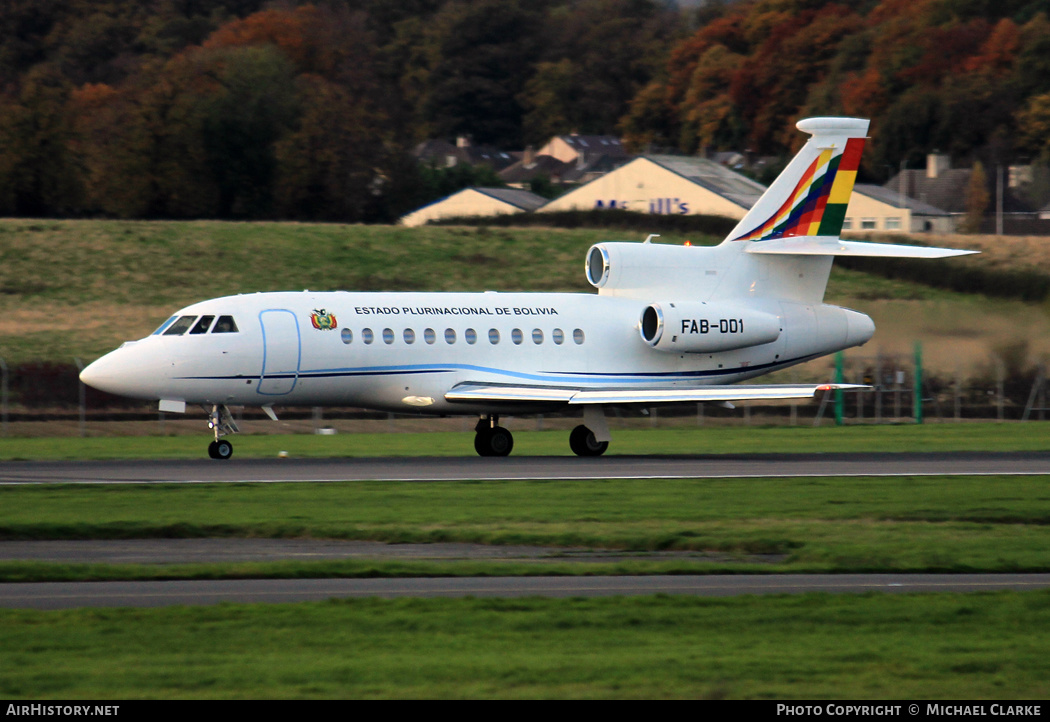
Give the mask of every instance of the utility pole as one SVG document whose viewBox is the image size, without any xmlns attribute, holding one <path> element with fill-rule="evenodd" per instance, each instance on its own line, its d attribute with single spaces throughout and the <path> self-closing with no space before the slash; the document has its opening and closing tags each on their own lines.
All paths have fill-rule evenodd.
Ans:
<svg viewBox="0 0 1050 722">
<path fill-rule="evenodd" d="M 1003 167 L 1000 163 L 997 167 L 997 197 L 996 220 L 996 236 L 1003 236 L 1003 196 L 1004 192 L 1003 185 Z"/>
</svg>

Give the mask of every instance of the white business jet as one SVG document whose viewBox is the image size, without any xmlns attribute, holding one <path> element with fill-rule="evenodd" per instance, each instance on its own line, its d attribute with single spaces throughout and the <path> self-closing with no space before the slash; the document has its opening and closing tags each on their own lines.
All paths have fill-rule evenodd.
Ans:
<svg viewBox="0 0 1050 722">
<path fill-rule="evenodd" d="M 585 275 L 598 294 L 534 293 L 275 292 L 230 296 L 200 302 L 180 310 L 145 339 L 127 343 L 88 366 L 80 375 L 85 384 L 122 396 L 159 401 L 163 411 L 184 413 L 187 403 L 205 406 L 215 438 L 209 448 L 210 457 L 227 460 L 234 450 L 226 436 L 237 431 L 229 405 L 259 406 L 275 420 L 275 405 L 344 406 L 439 415 L 479 415 L 474 446 L 481 456 L 506 456 L 514 446 L 510 432 L 499 424 L 500 415 L 538 413 L 580 407 L 584 421 L 570 435 L 570 448 L 580 456 L 602 455 L 610 440 L 605 407 L 686 402 L 731 403 L 738 400 L 807 398 L 826 389 L 861 388 L 848 385 L 732 385 L 865 342 L 874 334 L 874 322 L 862 313 L 821 303 L 834 255 L 932 258 L 959 255 L 968 251 L 845 241 L 839 239 L 868 127 L 867 119 L 812 118 L 797 123 L 812 138 L 722 244 L 712 247 L 674 246 L 650 243 L 603 242 L 589 249 Z"/>
</svg>

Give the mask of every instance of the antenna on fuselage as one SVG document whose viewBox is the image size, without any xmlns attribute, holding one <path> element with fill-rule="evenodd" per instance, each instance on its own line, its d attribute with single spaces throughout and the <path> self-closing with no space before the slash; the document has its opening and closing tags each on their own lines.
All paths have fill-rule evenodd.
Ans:
<svg viewBox="0 0 1050 722">
<path fill-rule="evenodd" d="M 653 238 L 657 238 L 660 237 L 660 234 L 651 234 L 645 239 L 644 244 L 649 244 Z"/>
</svg>

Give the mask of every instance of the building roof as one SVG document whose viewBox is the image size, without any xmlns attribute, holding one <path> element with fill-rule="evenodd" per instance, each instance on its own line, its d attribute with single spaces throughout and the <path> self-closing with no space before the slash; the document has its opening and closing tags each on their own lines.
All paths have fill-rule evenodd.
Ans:
<svg viewBox="0 0 1050 722">
<path fill-rule="evenodd" d="M 449 167 L 461 163 L 468 165 L 488 165 L 498 172 L 514 163 L 516 159 L 512 153 L 491 146 L 481 145 L 475 145 L 465 140 L 460 144 L 454 144 L 442 139 L 431 139 L 422 142 L 414 148 L 413 153 L 417 160 L 434 163 L 440 167 Z M 455 162 L 448 162 L 451 157 Z"/>
<path fill-rule="evenodd" d="M 646 155 L 645 158 L 662 167 L 683 177 L 712 192 L 722 196 L 745 208 L 751 208 L 766 190 L 765 186 L 742 175 L 712 160 L 690 156 L 658 155 Z"/>
<path fill-rule="evenodd" d="M 545 204 L 547 199 L 527 191 L 506 188 L 468 187 L 417 209 L 401 217 L 400 223 L 409 226 L 417 226 L 434 219 L 458 216 L 489 216 L 504 212 L 509 213 L 530 212 Z M 476 198 L 477 194 L 496 202 L 496 204 Z"/>
<path fill-rule="evenodd" d="M 575 167 L 575 163 L 566 163 L 547 155 L 537 155 L 527 162 L 523 159 L 505 168 L 499 172 L 500 179 L 507 183 L 526 183 L 538 177 L 546 177 L 558 183 L 566 173 Z"/>
<path fill-rule="evenodd" d="M 588 156 L 583 156 L 574 164 L 562 174 L 562 182 L 567 183 L 583 183 L 615 170 L 634 158 L 626 154 L 592 154 Z"/>
<path fill-rule="evenodd" d="M 627 154 L 620 139 L 614 136 L 602 135 L 584 135 L 572 134 L 558 137 L 579 153 L 589 155 L 594 153 L 613 156 L 626 156 Z"/>
<path fill-rule="evenodd" d="M 926 170 L 906 170 L 890 179 L 883 187 L 899 194 L 903 176 L 903 191 L 906 196 L 951 213 L 966 213 L 967 188 L 972 171 L 971 169 L 942 169 L 935 178 L 928 178 Z"/>
<path fill-rule="evenodd" d="M 855 184 L 854 191 L 894 207 L 901 207 L 901 195 L 897 192 L 882 186 L 867 184 Z M 904 196 L 903 201 L 903 206 L 911 211 L 913 215 L 932 216 L 949 216 L 948 212 L 918 200 Z"/>
<path fill-rule="evenodd" d="M 548 199 L 528 191 L 506 188 L 473 187 L 466 190 L 472 190 L 514 206 L 526 212 L 532 211 L 548 202 Z"/>
<path fill-rule="evenodd" d="M 940 170 L 936 178 L 928 178 L 926 170 L 906 170 L 890 179 L 883 187 L 897 194 L 902 175 L 904 179 L 904 191 L 907 196 L 953 214 L 968 213 L 967 205 L 968 187 L 972 173 L 972 168 Z M 1003 191 L 1003 210 L 1008 213 L 1017 213 L 1032 212 L 1032 208 L 1015 196 L 1010 188 L 1006 187 Z M 987 212 L 994 212 L 994 190 L 990 189 L 990 200 Z"/>
</svg>

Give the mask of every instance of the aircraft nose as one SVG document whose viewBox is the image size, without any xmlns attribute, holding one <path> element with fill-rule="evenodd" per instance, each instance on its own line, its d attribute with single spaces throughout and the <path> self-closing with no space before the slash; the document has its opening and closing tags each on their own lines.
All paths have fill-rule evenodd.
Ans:
<svg viewBox="0 0 1050 722">
<path fill-rule="evenodd" d="M 120 350 L 116 350 L 105 355 L 87 366 L 80 372 L 80 379 L 84 384 L 105 392 L 117 395 L 134 397 L 140 395 L 135 378 Z"/>
<path fill-rule="evenodd" d="M 81 382 L 98 390 L 115 393 L 111 390 L 118 376 L 114 372 L 114 365 L 111 353 L 104 356 L 93 362 L 83 369 L 79 376 Z"/>
</svg>

